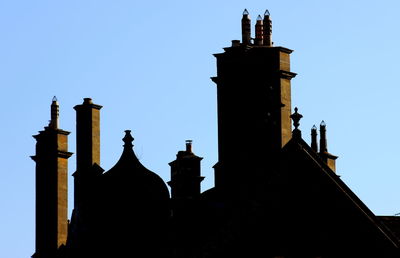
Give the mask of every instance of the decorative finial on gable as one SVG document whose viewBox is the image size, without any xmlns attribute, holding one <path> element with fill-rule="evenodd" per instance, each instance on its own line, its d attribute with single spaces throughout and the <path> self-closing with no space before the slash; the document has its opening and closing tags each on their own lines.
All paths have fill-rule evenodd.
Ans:
<svg viewBox="0 0 400 258">
<path fill-rule="evenodd" d="M 300 124 L 299 122 L 300 120 L 303 116 L 299 113 L 298 114 L 298 109 L 296 106 L 294 110 L 296 112 L 294 113 L 289 117 L 293 120 L 293 124 L 295 128 L 295 130 L 298 129 L 298 128 Z"/>
<path fill-rule="evenodd" d="M 131 130 L 125 130 L 125 134 L 126 133 L 123 139 L 121 140 L 123 140 L 125 144 L 124 145 L 125 148 L 132 148 L 133 146 L 132 142 L 133 142 L 134 139 L 131 134 Z"/>
<path fill-rule="evenodd" d="M 303 116 L 299 113 L 298 114 L 298 109 L 296 106 L 294 110 L 295 112 L 289 117 L 293 120 L 293 124 L 295 128 L 292 133 L 294 135 L 292 136 L 301 137 L 301 132 L 298 128 L 300 124 L 299 122 L 300 120 Z"/>
</svg>

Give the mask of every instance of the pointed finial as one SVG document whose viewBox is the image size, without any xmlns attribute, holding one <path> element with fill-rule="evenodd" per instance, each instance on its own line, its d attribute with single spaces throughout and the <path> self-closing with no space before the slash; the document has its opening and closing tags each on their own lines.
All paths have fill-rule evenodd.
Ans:
<svg viewBox="0 0 400 258">
<path fill-rule="evenodd" d="M 326 125 L 326 124 L 323 119 L 320 124 L 320 126 L 321 126 L 325 127 Z"/>
<path fill-rule="evenodd" d="M 264 14 L 264 16 L 270 16 L 270 13 L 268 9 L 267 8 Z"/>
<path fill-rule="evenodd" d="M 56 96 L 53 96 L 52 100 L 53 102 L 57 102 L 58 101 Z"/>
<path fill-rule="evenodd" d="M 298 114 L 298 109 L 299 108 L 295 107 L 295 113 L 294 113 L 289 117 L 293 120 L 293 124 L 295 128 L 295 130 L 298 129 L 298 128 L 300 124 L 299 122 L 300 120 L 303 116 L 299 113 Z"/>
<path fill-rule="evenodd" d="M 133 146 L 132 142 L 133 142 L 134 139 L 131 134 L 131 130 L 125 130 L 125 135 L 123 139 L 121 140 L 123 140 L 125 144 L 124 145 L 125 148 L 132 148 Z"/>
<path fill-rule="evenodd" d="M 261 16 L 262 15 L 258 15 L 257 17 L 257 21 L 262 21 L 263 20 Z"/>
<path fill-rule="evenodd" d="M 244 9 L 243 14 L 244 15 L 249 15 L 249 13 L 247 9 Z"/>
<path fill-rule="evenodd" d="M 294 137 L 301 137 L 301 132 L 298 128 L 300 124 L 299 122 L 300 120 L 303 116 L 299 113 L 298 114 L 298 109 L 299 108 L 295 107 L 295 112 L 289 117 L 293 120 L 293 124 L 295 128 L 292 133 Z"/>
<path fill-rule="evenodd" d="M 317 129 L 316 125 L 313 125 L 312 130 L 317 130 Z"/>
</svg>

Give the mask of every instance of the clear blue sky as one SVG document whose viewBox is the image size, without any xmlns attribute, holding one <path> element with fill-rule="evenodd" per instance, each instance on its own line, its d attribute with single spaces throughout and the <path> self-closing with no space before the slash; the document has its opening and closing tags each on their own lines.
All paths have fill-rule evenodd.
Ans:
<svg viewBox="0 0 400 258">
<path fill-rule="evenodd" d="M 135 138 L 135 150 L 144 165 L 169 181 L 169 162 L 173 160 L 177 151 L 183 149 L 185 139 L 193 139 L 195 154 L 204 157 L 202 172 L 207 177 L 203 185 L 203 190 L 213 186 L 213 164 L 217 161 L 216 88 L 209 78 L 217 73 L 213 53 L 221 52 L 223 47 L 229 46 L 232 39 L 240 39 L 240 20 L 243 9 L 247 7 L 253 20 L 268 7 L 273 20 L 273 41 L 278 45 L 294 49 L 292 56 L 292 70 L 299 74 L 292 82 L 292 100 L 304 117 L 300 123 L 304 138 L 309 141 L 309 128 L 323 120 L 327 122 L 329 152 L 339 156 L 337 170 L 343 180 L 370 208 L 374 213 L 391 215 L 400 212 L 400 173 L 399 166 L 400 146 L 398 97 L 400 93 L 398 78 L 400 65 L 399 1 L 344 1 L 293 0 L 283 1 L 179 1 L 123 1 L 78 0 L 62 1 L 13 1 L 0 1 L 0 84 L 1 90 L 0 115 L 2 122 L 0 129 L 0 143 L 2 147 L 0 158 L 0 257 L 9 258 L 29 257 L 34 251 L 34 162 L 28 157 L 34 154 L 35 141 L 31 136 L 48 124 L 51 99 L 56 94 L 60 104 L 60 127 L 70 132 L 70 151 L 75 152 L 75 113 L 72 106 L 82 103 L 83 97 L 92 97 L 95 103 L 103 105 L 101 116 L 101 140 L 102 166 L 107 170 L 117 161 L 122 150 L 123 130 L 131 129 Z M 68 174 L 75 172 L 75 158 L 71 157 Z M 70 176 L 70 191 L 73 186 Z"/>
</svg>

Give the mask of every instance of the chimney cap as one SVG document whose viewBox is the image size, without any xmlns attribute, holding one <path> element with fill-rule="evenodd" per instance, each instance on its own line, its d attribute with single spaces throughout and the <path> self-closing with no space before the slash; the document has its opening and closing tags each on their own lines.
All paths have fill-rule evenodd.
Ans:
<svg viewBox="0 0 400 258">
<path fill-rule="evenodd" d="M 91 104 L 93 103 L 91 98 L 84 98 L 84 103 Z"/>
<path fill-rule="evenodd" d="M 194 141 L 190 140 L 186 140 L 185 143 L 186 141 L 186 152 L 191 153 L 192 153 L 192 142 Z"/>
</svg>

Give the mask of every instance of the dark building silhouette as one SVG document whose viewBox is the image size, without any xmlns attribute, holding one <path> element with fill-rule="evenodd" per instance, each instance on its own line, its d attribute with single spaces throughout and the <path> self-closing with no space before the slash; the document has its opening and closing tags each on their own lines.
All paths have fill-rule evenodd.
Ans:
<svg viewBox="0 0 400 258">
<path fill-rule="evenodd" d="M 224 53 L 215 54 L 217 61 L 217 75 L 211 79 L 217 84 L 218 132 L 218 161 L 215 165 L 215 187 L 201 193 L 201 158 L 193 153 L 191 140 L 186 141 L 186 149 L 177 153 L 176 160 L 169 163 L 171 168 L 170 195 L 166 184 L 159 176 L 142 165 L 133 151 L 133 138 L 129 130 L 125 131 L 122 155 L 114 167 L 107 171 L 100 167 L 100 106 L 85 98 L 83 104 L 76 106 L 77 169 L 74 173 L 74 206 L 71 220 L 67 220 L 67 160 L 72 155 L 67 148 L 67 137 L 69 133 L 58 128 L 58 102 L 53 98 L 50 124 L 36 136 L 36 155 L 32 157 L 36 164 L 36 247 L 35 258 L 118 257 L 169 257 L 173 258 L 218 257 L 400 257 L 400 218 L 391 216 L 376 217 L 336 174 L 336 156 L 328 152 L 325 121 L 320 124 L 320 143 L 315 125 L 311 130 L 311 145 L 304 141 L 299 127 L 302 116 L 296 107 L 291 113 L 291 80 L 296 74 L 290 71 L 290 49 L 273 45 L 270 14 L 266 10 L 264 17 L 258 16 L 255 28 L 255 38 L 252 37 L 249 13 L 245 10 L 242 19 L 242 41 L 233 40 L 231 47 L 224 48 Z"/>
</svg>

